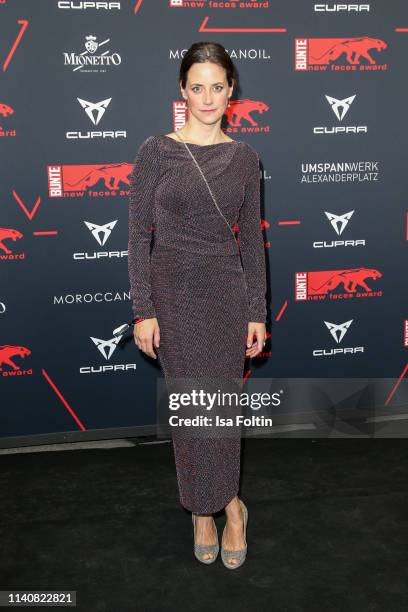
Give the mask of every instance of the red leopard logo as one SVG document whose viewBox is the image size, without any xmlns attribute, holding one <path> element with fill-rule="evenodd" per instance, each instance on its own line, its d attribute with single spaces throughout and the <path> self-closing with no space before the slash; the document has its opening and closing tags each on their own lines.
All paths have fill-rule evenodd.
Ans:
<svg viewBox="0 0 408 612">
<path fill-rule="evenodd" d="M 0 103 L 0 115 L 4 116 L 2 117 L 7 117 L 15 112 L 14 111 L 10 106 L 9 106 L 3 103 Z"/>
<path fill-rule="evenodd" d="M 258 126 L 257 122 L 249 114 L 253 112 L 263 113 L 270 109 L 264 102 L 247 99 L 243 99 L 241 100 L 231 101 L 225 112 L 230 126 L 235 127 L 240 127 L 242 118 L 246 120 L 253 126 Z"/>
<path fill-rule="evenodd" d="M 24 235 L 22 233 L 14 229 L 4 228 L 0 228 L 0 249 L 1 249 L 8 255 L 12 253 L 3 242 L 3 240 L 7 239 L 11 239 L 15 242 L 17 239 L 21 239 Z"/>
<path fill-rule="evenodd" d="M 70 167 L 64 166 L 64 187 L 67 191 L 76 189 L 83 190 L 88 187 L 92 187 L 97 184 L 100 180 L 103 180 L 105 187 L 110 190 L 115 190 L 119 189 L 120 181 L 130 186 L 129 176 L 133 169 L 134 165 L 127 162 L 116 164 L 109 164 L 96 166 L 91 166 L 91 169 L 85 174 L 78 178 L 78 170 L 83 168 L 83 166 L 76 166 Z"/>
<path fill-rule="evenodd" d="M 345 54 L 345 58 L 349 64 L 359 64 L 360 57 L 364 57 L 371 65 L 376 63 L 369 53 L 370 50 L 375 50 L 379 52 L 387 48 L 387 44 L 383 40 L 367 37 L 344 39 L 309 39 L 309 59 L 311 64 L 329 64 L 336 61 Z"/>
<path fill-rule="evenodd" d="M 310 287 L 312 292 L 316 294 L 326 293 L 331 290 L 337 289 L 342 284 L 345 292 L 355 292 L 359 286 L 366 291 L 372 291 L 365 281 L 368 278 L 376 279 L 382 277 L 382 274 L 376 269 L 358 268 L 356 269 L 348 270 L 336 272 L 323 284 L 319 287 Z"/>
<path fill-rule="evenodd" d="M 31 351 L 25 347 L 22 346 L 4 345 L 0 347 L 0 371 L 3 371 L 2 365 L 6 364 L 11 367 L 14 371 L 22 369 L 13 362 L 12 358 L 17 356 L 23 358 L 31 354 Z"/>
</svg>

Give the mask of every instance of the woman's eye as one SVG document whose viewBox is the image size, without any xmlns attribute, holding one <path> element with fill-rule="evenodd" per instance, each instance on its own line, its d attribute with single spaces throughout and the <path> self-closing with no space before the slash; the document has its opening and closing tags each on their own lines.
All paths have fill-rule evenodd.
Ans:
<svg viewBox="0 0 408 612">
<path fill-rule="evenodd" d="M 223 90 L 223 86 L 219 85 L 217 86 L 215 86 L 216 91 L 219 92 Z M 195 94 L 196 93 L 201 89 L 197 86 L 196 86 L 192 88 L 192 90 Z"/>
</svg>

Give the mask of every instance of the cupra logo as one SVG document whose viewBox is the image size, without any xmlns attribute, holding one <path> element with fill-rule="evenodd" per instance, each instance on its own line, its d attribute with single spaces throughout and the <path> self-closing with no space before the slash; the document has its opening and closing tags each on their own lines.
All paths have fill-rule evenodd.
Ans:
<svg viewBox="0 0 408 612">
<path fill-rule="evenodd" d="M 115 220 L 102 225 L 98 225 L 92 222 L 84 221 L 85 224 L 91 232 L 93 236 L 102 247 L 107 241 L 111 234 L 111 233 L 117 222 L 117 220 Z"/>
<path fill-rule="evenodd" d="M 90 102 L 79 98 L 77 99 L 94 125 L 98 125 L 108 106 L 112 99 L 113 98 L 109 98 L 99 102 L 95 103 Z"/>
<path fill-rule="evenodd" d="M 97 347 L 100 352 L 106 360 L 109 360 L 116 349 L 118 344 L 122 337 L 122 335 L 109 340 L 104 340 L 93 337 L 91 339 Z"/>
<path fill-rule="evenodd" d="M 338 235 L 341 235 L 348 223 L 354 212 L 354 210 L 341 215 L 337 215 L 329 212 L 324 211 L 332 226 Z"/>
<path fill-rule="evenodd" d="M 330 332 L 336 343 L 340 343 L 344 337 L 348 330 L 353 320 L 349 320 L 340 324 L 337 324 L 325 321 L 324 322 Z"/>
<path fill-rule="evenodd" d="M 339 121 L 340 121 L 344 118 L 356 96 L 356 95 L 351 96 L 342 100 L 337 99 L 327 95 L 325 95 L 326 98 Z"/>
</svg>

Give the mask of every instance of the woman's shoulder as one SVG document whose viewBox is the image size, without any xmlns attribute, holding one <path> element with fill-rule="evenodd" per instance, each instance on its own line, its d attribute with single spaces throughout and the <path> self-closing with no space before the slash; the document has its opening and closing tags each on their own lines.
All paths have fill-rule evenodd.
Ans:
<svg viewBox="0 0 408 612">
<path fill-rule="evenodd" d="M 146 137 L 141 143 L 139 147 L 139 151 L 149 152 L 153 155 L 161 156 L 163 148 L 163 142 L 169 138 L 162 134 L 154 134 Z"/>
<path fill-rule="evenodd" d="M 140 147 L 150 146 L 149 147 L 155 146 L 158 138 L 158 135 L 149 135 L 141 142 Z"/>
<path fill-rule="evenodd" d="M 134 170 L 144 168 L 159 169 L 161 157 L 160 153 L 160 149 L 157 142 L 157 138 L 153 135 L 151 135 L 146 137 L 140 142 L 134 155 L 133 162 Z"/>
<path fill-rule="evenodd" d="M 154 135 L 149 135 L 142 140 L 139 144 L 136 155 L 137 159 L 143 156 L 154 157 L 158 155 L 158 142 L 157 144 L 158 137 Z"/>
<path fill-rule="evenodd" d="M 250 158 L 255 158 L 259 160 L 259 155 L 257 151 L 252 145 L 247 142 L 244 142 L 246 153 Z"/>
<path fill-rule="evenodd" d="M 260 164 L 260 160 L 259 155 L 257 151 L 253 146 L 246 142 L 245 143 L 245 150 L 244 154 L 245 158 L 244 163 L 246 169 L 247 177 L 254 172 L 259 171 Z"/>
<path fill-rule="evenodd" d="M 170 136 L 161 134 L 155 134 L 147 136 L 140 144 L 139 147 L 139 152 L 145 151 L 154 153 L 161 149 L 161 145 L 162 141 L 171 138 Z M 237 144 L 241 146 L 247 158 L 255 161 L 259 161 L 259 155 L 256 149 L 252 145 L 245 141 L 241 140 L 234 139 Z"/>
</svg>

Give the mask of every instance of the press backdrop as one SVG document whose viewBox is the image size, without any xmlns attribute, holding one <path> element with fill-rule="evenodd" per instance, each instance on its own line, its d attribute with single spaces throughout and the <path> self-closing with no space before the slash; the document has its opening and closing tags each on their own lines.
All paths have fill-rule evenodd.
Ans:
<svg viewBox="0 0 408 612">
<path fill-rule="evenodd" d="M 127 267 L 128 177 L 139 145 L 149 135 L 167 133 L 184 125 L 186 113 L 177 82 L 181 57 L 194 41 L 218 41 L 226 47 L 238 70 L 239 88 L 233 94 L 232 112 L 224 118 L 223 129 L 233 138 L 249 142 L 259 153 L 262 165 L 262 220 L 268 275 L 268 340 L 263 354 L 246 364 L 246 377 L 390 377 L 397 387 L 406 376 L 408 343 L 407 246 L 407 98 L 408 6 L 406 0 L 379 0 L 364 4 L 317 3 L 307 0 L 275 0 L 268 2 L 230 2 L 151 0 L 103 2 L 56 0 L 4 0 L 0 2 L 0 151 L 1 159 L 0 210 L 0 402 L 0 434 L 3 444 L 40 440 L 127 435 L 149 431 L 154 424 L 156 383 L 161 374 L 156 362 L 140 353 L 129 333 L 116 342 L 111 331 L 132 318 Z"/>
</svg>

